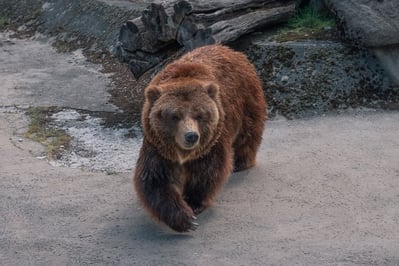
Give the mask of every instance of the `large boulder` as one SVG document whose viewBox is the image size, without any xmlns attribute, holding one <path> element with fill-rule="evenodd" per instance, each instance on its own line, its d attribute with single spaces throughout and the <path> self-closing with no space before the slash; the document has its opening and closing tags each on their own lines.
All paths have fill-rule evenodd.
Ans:
<svg viewBox="0 0 399 266">
<path fill-rule="evenodd" d="M 325 0 L 325 2 L 330 10 L 335 14 L 338 28 L 343 38 L 349 41 L 353 44 L 368 47 L 377 47 L 395 45 L 399 44 L 399 0 Z"/>
<path fill-rule="evenodd" d="M 396 82 L 399 85 L 399 0 L 348 0 L 344 1 L 340 0 L 324 0 L 328 7 L 335 15 L 339 32 L 342 38 L 351 44 L 356 46 L 367 47 L 376 55 L 382 65 Z"/>
</svg>

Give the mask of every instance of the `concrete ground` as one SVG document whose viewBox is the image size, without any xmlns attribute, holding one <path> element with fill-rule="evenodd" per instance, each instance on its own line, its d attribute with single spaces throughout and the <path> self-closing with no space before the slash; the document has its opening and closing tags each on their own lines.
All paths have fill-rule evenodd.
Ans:
<svg viewBox="0 0 399 266">
<path fill-rule="evenodd" d="M 151 220 L 138 204 L 131 185 L 132 172 L 116 171 L 111 174 L 86 168 L 81 169 L 51 166 L 48 161 L 35 158 L 44 151 L 40 145 L 23 137 L 29 121 L 23 112 L 27 106 L 39 106 L 54 103 L 63 107 L 78 108 L 77 99 L 82 99 L 84 107 L 97 109 L 105 105 L 108 111 L 114 108 L 105 103 L 108 80 L 90 64 L 72 59 L 74 55 L 48 52 L 40 64 L 32 66 L 29 60 L 36 61 L 33 50 L 31 57 L 19 57 L 28 45 L 47 45 L 35 40 L 14 41 L 2 35 L 0 41 L 0 265 L 272 265 L 399 265 L 399 112 L 360 110 L 299 120 L 287 120 L 279 118 L 268 121 L 256 168 L 234 174 L 217 199 L 214 206 L 198 217 L 199 227 L 194 233 L 179 234 Z M 60 69 L 51 65 L 61 57 L 70 62 L 69 75 L 63 75 Z M 87 97 L 85 91 L 95 80 L 98 91 L 92 90 L 93 98 Z M 132 150 L 132 166 L 138 148 Z M 61 89 L 70 89 L 74 93 L 67 94 Z M 79 80 L 86 80 L 82 88 Z M 54 91 L 61 92 L 61 99 Z M 75 67 L 81 71 L 71 72 Z M 82 77 L 78 75 L 88 69 Z"/>
</svg>

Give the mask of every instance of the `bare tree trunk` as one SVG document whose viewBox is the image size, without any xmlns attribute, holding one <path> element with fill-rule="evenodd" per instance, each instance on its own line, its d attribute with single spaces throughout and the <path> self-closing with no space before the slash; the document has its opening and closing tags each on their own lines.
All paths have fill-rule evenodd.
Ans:
<svg viewBox="0 0 399 266">
<path fill-rule="evenodd" d="M 133 73 L 136 78 L 142 75 L 145 71 L 158 64 L 167 58 L 171 50 L 175 52 L 178 47 L 182 47 L 187 51 L 204 45 L 216 43 L 230 43 L 245 34 L 251 33 L 255 30 L 286 21 L 294 12 L 298 1 L 292 0 L 220 0 L 200 1 L 202 0 L 164 1 L 163 5 L 153 3 L 147 9 L 143 11 L 141 17 L 128 21 L 121 26 L 119 39 L 120 44 L 116 50 L 121 60 L 128 62 Z"/>
</svg>

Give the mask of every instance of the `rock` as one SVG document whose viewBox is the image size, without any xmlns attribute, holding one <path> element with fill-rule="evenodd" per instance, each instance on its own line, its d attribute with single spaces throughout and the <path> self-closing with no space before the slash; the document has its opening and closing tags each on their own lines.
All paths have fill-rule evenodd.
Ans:
<svg viewBox="0 0 399 266">
<path fill-rule="evenodd" d="M 381 47 L 373 48 L 372 50 L 373 52 L 379 60 L 382 66 L 387 70 L 391 77 L 395 80 L 398 85 L 399 83 L 399 47 L 395 47 L 392 46 L 388 47 Z"/>
<path fill-rule="evenodd" d="M 288 82 L 289 78 L 287 75 L 285 75 L 281 77 L 281 82 Z"/>
<path fill-rule="evenodd" d="M 361 46 L 369 48 L 379 59 L 381 64 L 399 85 L 399 1 L 395 0 L 350 0 L 346 1 L 336 0 L 325 0 L 328 7 L 336 16 L 337 24 L 338 29 L 342 38 L 351 44 L 357 46 Z"/>
<path fill-rule="evenodd" d="M 399 107 L 399 88 L 387 74 L 371 51 L 347 46 L 337 41 L 294 41 L 279 43 L 269 41 L 263 34 L 236 43 L 234 48 L 244 51 L 255 65 L 262 80 L 265 92 L 269 105 L 269 112 L 273 115 L 278 113 L 290 118 L 302 117 L 309 115 L 319 114 L 333 110 L 362 106 L 375 107 Z"/>
<path fill-rule="evenodd" d="M 326 12 L 327 10 L 327 8 L 324 1 L 322 0 L 309 0 L 309 6 L 314 10 L 320 13 Z"/>
<path fill-rule="evenodd" d="M 387 46 L 399 44 L 399 0 L 348 0 L 344 1 L 340 0 L 324 0 L 330 10 L 335 14 L 338 28 L 343 38 L 349 41 L 353 44 L 368 47 L 374 47 Z"/>
</svg>

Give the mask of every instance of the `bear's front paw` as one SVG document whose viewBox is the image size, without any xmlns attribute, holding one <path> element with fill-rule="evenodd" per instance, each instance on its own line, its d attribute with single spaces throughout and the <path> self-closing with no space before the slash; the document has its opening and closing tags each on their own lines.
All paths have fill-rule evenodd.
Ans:
<svg viewBox="0 0 399 266">
<path fill-rule="evenodd" d="M 200 204 L 196 205 L 198 204 L 190 204 L 189 202 L 189 205 L 192 209 L 195 215 L 197 215 L 203 212 L 206 208 L 204 205 Z"/>
<path fill-rule="evenodd" d="M 166 223 L 169 227 L 178 232 L 185 232 L 192 231 L 196 230 L 199 225 L 199 224 L 194 221 L 198 218 L 197 217 L 193 215 L 192 211 L 190 209 L 190 212 L 182 210 L 175 214 L 176 215 L 172 215 L 168 218 L 170 218 Z"/>
</svg>

